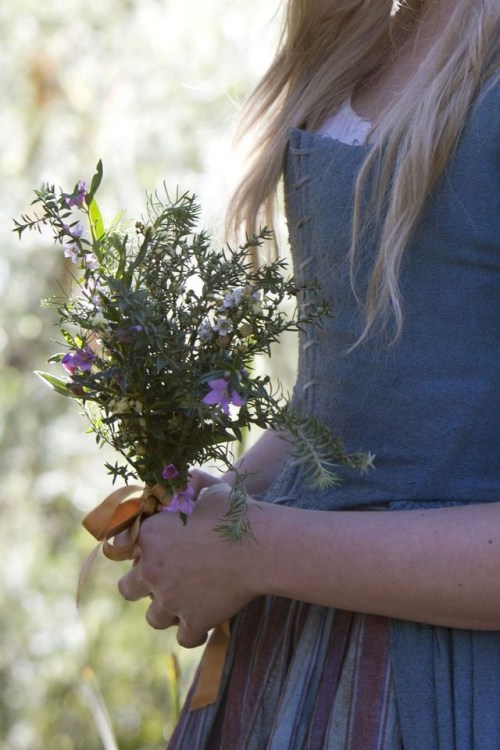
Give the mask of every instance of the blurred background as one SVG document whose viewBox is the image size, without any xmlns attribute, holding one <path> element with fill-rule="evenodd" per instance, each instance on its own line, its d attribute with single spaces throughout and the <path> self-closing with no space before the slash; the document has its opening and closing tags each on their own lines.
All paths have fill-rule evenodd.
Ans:
<svg viewBox="0 0 500 750">
<path fill-rule="evenodd" d="M 33 190 L 45 180 L 70 190 L 79 179 L 90 180 L 99 157 L 104 161 L 105 176 L 99 201 L 108 220 L 125 207 L 130 218 L 140 216 L 146 191 L 165 185 L 197 192 L 204 208 L 204 226 L 218 239 L 228 190 L 230 126 L 239 106 L 269 62 L 278 34 L 277 4 L 263 0 L 102 0 L 84 3 L 73 0 L 18 0 L 0 3 L 0 224 L 1 240 L 0 263 L 0 542 L 3 559 L 0 574 L 0 750 L 160 750 L 169 736 L 199 654 L 178 648 L 173 632 L 155 633 L 144 622 L 144 604 L 125 604 L 116 593 L 116 581 L 127 565 L 102 561 L 96 567 L 79 611 L 75 606 L 75 593 L 79 567 L 94 544 L 80 528 L 80 517 L 111 490 L 102 452 L 98 452 L 77 407 L 48 390 L 33 374 L 58 347 L 50 338 L 57 337 L 55 311 L 40 308 L 40 299 L 56 292 L 65 272 L 61 251 L 46 238 L 26 234 L 21 244 L 12 232 L 12 218 L 28 210 Z"/>
</svg>

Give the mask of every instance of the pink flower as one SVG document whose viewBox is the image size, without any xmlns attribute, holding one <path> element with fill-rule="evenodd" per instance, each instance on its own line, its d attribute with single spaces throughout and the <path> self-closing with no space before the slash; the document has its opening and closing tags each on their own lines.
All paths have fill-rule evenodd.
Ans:
<svg viewBox="0 0 500 750">
<path fill-rule="evenodd" d="M 219 404 L 225 415 L 229 415 L 229 404 L 232 404 L 236 406 L 244 406 L 246 402 L 236 390 L 230 390 L 228 381 L 225 377 L 208 381 L 208 384 L 211 390 L 202 400 L 203 404 L 214 405 Z"/>
<path fill-rule="evenodd" d="M 162 478 L 166 479 L 167 480 L 175 478 L 179 473 L 177 469 L 174 464 L 167 464 L 163 469 L 161 474 Z"/>
<path fill-rule="evenodd" d="M 82 236 L 84 230 L 83 226 L 79 221 L 71 226 L 65 223 L 62 224 L 62 229 L 64 234 L 68 235 L 74 239 L 80 239 Z"/>
<path fill-rule="evenodd" d="M 92 364 L 97 357 L 87 345 L 84 349 L 79 349 L 72 351 L 70 351 L 62 358 L 61 363 L 65 370 L 71 374 L 78 370 L 83 371 L 90 371 L 92 368 Z"/>
<path fill-rule="evenodd" d="M 169 504 L 165 509 L 165 511 L 172 512 L 179 512 L 188 515 L 192 514 L 194 507 L 194 491 L 192 487 L 189 487 L 184 490 L 179 491 L 174 494 Z"/>
<path fill-rule="evenodd" d="M 82 205 L 84 201 L 86 193 L 86 183 L 83 181 L 79 181 L 73 194 L 67 195 L 64 199 L 65 204 L 69 207 L 78 207 Z"/>
</svg>

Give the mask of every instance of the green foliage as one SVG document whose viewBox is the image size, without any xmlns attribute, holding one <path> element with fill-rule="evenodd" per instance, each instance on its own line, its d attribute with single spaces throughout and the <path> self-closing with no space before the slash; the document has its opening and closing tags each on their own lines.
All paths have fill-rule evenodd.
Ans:
<svg viewBox="0 0 500 750">
<path fill-rule="evenodd" d="M 70 374 L 67 380 L 41 373 L 41 377 L 56 391 L 80 401 L 100 444 L 109 443 L 126 461 L 126 465 L 106 464 L 114 479 L 139 479 L 148 486 L 161 485 L 173 495 L 172 506 L 179 510 L 184 523 L 194 504 L 186 494 L 190 466 L 218 461 L 233 470 L 229 445 L 253 425 L 268 429 L 287 429 L 290 423 L 298 461 L 311 463 L 310 477 L 321 486 L 337 481 L 332 469 L 335 461 L 355 463 L 352 457 L 344 456 L 340 442 L 317 420 L 305 419 L 291 410 L 280 395 L 273 392 L 269 377 L 251 371 L 257 355 L 268 354 L 284 332 L 297 331 L 306 325 L 321 324 L 329 311 L 316 281 L 298 289 L 294 279 L 285 277 L 286 260 L 255 264 L 254 252 L 271 237 L 266 228 L 239 247 L 215 248 L 208 234 L 197 229 L 201 210 L 193 194 L 149 195 L 145 220 L 135 222 L 135 233 L 116 226 L 107 231 L 95 206 L 103 171 L 101 160 L 87 192 L 84 182 L 78 182 L 71 194 L 47 185 L 36 191 L 34 205 L 42 209 L 35 221 L 26 216 L 15 222 L 15 232 L 21 237 L 24 231 L 48 226 L 72 264 L 74 283 L 65 296 L 52 302 L 59 314 L 59 326 L 69 351 L 52 356 L 50 362 L 60 362 Z M 246 494 L 243 479 L 237 483 L 230 497 L 230 510 L 217 529 L 232 542 L 251 536 L 246 513 Z M 307 313 L 299 314 L 297 304 L 290 316 L 283 311 L 282 303 L 294 301 L 299 292 L 308 296 Z M 90 236 L 78 219 L 82 214 L 89 224 Z"/>
<path fill-rule="evenodd" d="M 247 516 L 247 494 L 245 481 L 245 477 L 237 475 L 229 499 L 231 505 L 220 521 L 215 527 L 215 531 L 219 533 L 230 544 L 239 543 L 243 541 L 256 541 Z"/>
<path fill-rule="evenodd" d="M 287 431 L 295 448 L 293 463 L 304 470 L 304 479 L 314 486 L 323 489 L 339 483 L 339 478 L 335 471 L 336 467 L 342 465 L 364 472 L 373 467 L 374 456 L 370 454 L 360 453 L 349 454 L 345 452 L 341 440 L 331 433 L 320 420 L 313 416 L 303 418 L 291 411 L 287 411 L 281 423 L 282 429 Z"/>
<path fill-rule="evenodd" d="M 262 0 L 250 8 L 243 1 L 214 0 L 210 3 L 104 0 L 84 7 L 75 2 L 17 0 L 0 8 L 0 41 L 3 151 L 0 155 L 0 204 L 2 248 L 0 263 L 0 438 L 2 574 L 0 584 L 0 750 L 99 750 L 104 747 L 86 691 L 82 688 L 90 664 L 94 685 L 106 706 L 120 750 L 161 750 L 170 733 L 200 654 L 178 649 L 174 633 L 154 633 L 144 622 L 144 606 L 125 604 L 116 594 L 117 565 L 101 567 L 79 613 L 74 606 L 78 569 L 92 545 L 79 529 L 80 516 L 108 492 L 110 482 L 102 468 L 103 460 L 116 461 L 112 451 L 96 452 L 93 439 L 81 435 L 81 419 L 69 399 L 55 398 L 32 373 L 61 346 L 48 341 L 54 322 L 53 310 L 40 308 L 39 298 L 61 296 L 71 281 L 68 265 L 52 249 L 45 230 L 21 246 L 10 232 L 10 217 L 21 213 L 32 186 L 51 174 L 64 183 L 75 181 L 77 168 L 95 163 L 95 154 L 100 152 L 120 180 L 107 191 L 112 203 L 114 193 L 129 205 L 140 202 L 144 186 L 168 182 L 188 184 L 203 192 L 205 205 L 212 194 L 220 202 L 221 170 L 207 161 L 222 140 L 235 107 L 226 91 L 239 100 L 255 74 L 250 66 L 245 79 L 240 62 L 247 54 L 249 29 L 257 31 L 270 11 Z M 180 663 L 176 677 L 171 665 L 174 658 Z M 265 56 L 250 64 L 255 72 Z M 192 23 L 193 16 L 202 17 L 201 26 Z"/>
<path fill-rule="evenodd" d="M 49 178 L 70 185 L 102 155 L 109 175 L 99 192 L 113 216 L 123 204 L 139 212 L 145 188 L 162 183 L 190 185 L 205 207 L 204 225 L 216 226 L 224 205 L 225 163 L 223 145 L 228 143 L 228 126 L 237 108 L 270 57 L 277 24 L 268 22 L 275 9 L 265 0 L 211 0 L 208 4 L 195 0 L 103 0 L 83 6 L 75 0 L 20 0 L 0 4 L 0 46 L 3 149 L 0 154 L 0 231 L 2 246 L 0 261 L 0 475 L 0 541 L 2 548 L 2 574 L 0 578 L 0 750 L 100 750 L 104 748 L 83 683 L 90 667 L 93 682 L 107 708 L 119 750 L 161 750 L 165 746 L 200 653 L 177 648 L 174 632 L 155 633 L 144 622 L 144 605 L 123 603 L 116 593 L 116 579 L 128 567 L 102 563 L 79 612 L 74 605 L 79 567 L 93 545 L 80 528 L 81 515 L 109 492 L 109 480 L 102 463 L 116 464 L 116 454 L 105 447 L 96 452 L 94 438 L 82 433 L 82 421 L 72 400 L 54 397 L 32 372 L 62 348 L 53 310 L 40 307 L 39 298 L 63 297 L 71 282 L 71 268 L 52 247 L 46 228 L 21 245 L 11 233 L 10 218 L 28 210 L 25 203 L 32 187 Z M 287 361 L 275 350 L 272 363 L 280 362 L 280 377 L 287 377 Z M 175 656 L 180 669 L 171 668 Z"/>
</svg>

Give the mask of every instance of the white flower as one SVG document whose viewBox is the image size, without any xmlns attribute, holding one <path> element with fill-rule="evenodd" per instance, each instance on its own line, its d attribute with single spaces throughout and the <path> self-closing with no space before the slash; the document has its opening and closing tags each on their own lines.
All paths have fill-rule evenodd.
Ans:
<svg viewBox="0 0 500 750">
<path fill-rule="evenodd" d="M 230 319 L 224 317 L 220 317 L 222 318 L 217 319 L 213 326 L 213 330 L 217 332 L 221 336 L 225 336 L 232 332 L 233 328 L 233 325 Z"/>
<path fill-rule="evenodd" d="M 204 319 L 198 328 L 198 335 L 201 342 L 204 343 L 210 340 L 214 336 L 214 331 L 210 322 L 208 319 Z"/>
</svg>

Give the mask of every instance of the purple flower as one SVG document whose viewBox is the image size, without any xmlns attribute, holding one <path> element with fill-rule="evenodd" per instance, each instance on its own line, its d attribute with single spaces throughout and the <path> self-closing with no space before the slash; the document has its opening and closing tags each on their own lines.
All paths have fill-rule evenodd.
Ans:
<svg viewBox="0 0 500 750">
<path fill-rule="evenodd" d="M 174 494 L 168 506 L 164 509 L 169 512 L 176 512 L 178 511 L 186 515 L 191 515 L 194 508 L 194 491 L 192 487 L 189 487 L 184 490 L 179 491 Z"/>
<path fill-rule="evenodd" d="M 162 478 L 166 479 L 167 480 L 175 478 L 179 473 L 177 469 L 174 464 L 167 464 L 163 469 L 161 474 Z"/>
<path fill-rule="evenodd" d="M 236 406 L 245 406 L 245 400 L 234 390 L 230 390 L 228 381 L 225 377 L 208 381 L 208 384 L 211 390 L 202 400 L 203 403 L 210 405 L 214 405 L 219 404 L 224 414 L 229 416 L 229 404 L 232 404 Z"/>
<path fill-rule="evenodd" d="M 83 233 L 83 225 L 79 222 L 78 222 L 72 226 L 64 223 L 63 222 L 62 227 L 63 233 L 75 239 L 80 239 Z"/>
<path fill-rule="evenodd" d="M 143 329 L 141 325 L 134 325 L 125 329 L 121 328 L 116 330 L 116 339 L 121 343 L 130 343 L 134 337 L 136 335 L 142 332 Z"/>
<path fill-rule="evenodd" d="M 83 203 L 85 198 L 86 192 L 86 183 L 83 181 L 79 181 L 75 190 L 73 194 L 69 195 L 64 198 L 65 204 L 69 207 L 80 207 Z"/>
<path fill-rule="evenodd" d="M 73 351 L 70 351 L 62 358 L 61 363 L 65 370 L 71 374 L 78 370 L 83 371 L 90 371 L 92 367 L 92 363 L 96 360 L 96 356 L 88 346 L 86 346 L 82 349 L 77 349 Z"/>
<path fill-rule="evenodd" d="M 231 292 L 225 292 L 224 299 L 219 308 L 221 311 L 224 310 L 237 308 L 240 304 L 244 295 L 245 291 L 245 287 L 237 287 Z"/>
<path fill-rule="evenodd" d="M 70 260 L 74 264 L 76 265 L 78 261 L 78 246 L 74 243 L 70 243 L 64 246 L 64 257 Z"/>
<path fill-rule="evenodd" d="M 84 263 L 86 268 L 90 271 L 96 270 L 99 266 L 98 260 L 95 254 L 90 252 L 84 255 Z"/>
</svg>

